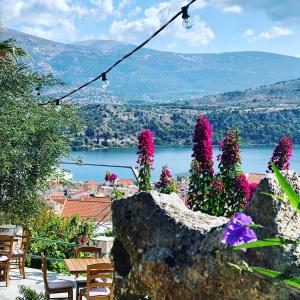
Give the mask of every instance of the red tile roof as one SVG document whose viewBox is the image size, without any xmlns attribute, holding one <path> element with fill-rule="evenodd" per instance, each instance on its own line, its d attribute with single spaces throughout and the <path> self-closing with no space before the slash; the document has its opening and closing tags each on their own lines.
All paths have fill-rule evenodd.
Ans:
<svg viewBox="0 0 300 300">
<path fill-rule="evenodd" d="M 90 199 L 86 201 L 87 200 L 78 200 L 68 199 L 65 203 L 61 213 L 61 217 L 70 217 L 75 215 L 79 215 L 80 219 L 85 219 L 89 218 L 98 221 L 111 221 L 111 199 L 102 197 L 101 200 L 94 200 Z"/>
<path fill-rule="evenodd" d="M 249 173 L 247 177 L 248 182 L 251 183 L 255 183 L 259 184 L 261 180 L 265 177 L 265 174 L 255 173 Z"/>
<path fill-rule="evenodd" d="M 46 195 L 50 198 L 55 197 L 63 197 L 64 195 L 64 193 L 62 192 L 55 191 L 53 192 L 48 193 L 48 195 Z"/>
<path fill-rule="evenodd" d="M 118 184 L 123 186 L 124 187 L 129 187 L 127 186 L 132 185 L 134 184 L 134 180 L 132 179 L 118 179 Z"/>
<path fill-rule="evenodd" d="M 65 196 L 52 196 L 51 195 L 50 200 L 58 203 L 63 205 L 67 199 Z"/>
<path fill-rule="evenodd" d="M 97 182 L 93 180 L 90 180 L 84 183 L 84 188 L 85 190 L 94 189 L 98 188 L 98 186 Z"/>
</svg>

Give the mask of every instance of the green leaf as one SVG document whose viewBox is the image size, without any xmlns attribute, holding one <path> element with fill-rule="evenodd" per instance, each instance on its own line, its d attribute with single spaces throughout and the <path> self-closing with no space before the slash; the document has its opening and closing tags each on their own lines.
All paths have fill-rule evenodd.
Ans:
<svg viewBox="0 0 300 300">
<path fill-rule="evenodd" d="M 284 274 L 277 271 L 259 267 L 251 266 L 245 265 L 247 266 L 242 266 L 231 263 L 228 262 L 227 264 L 232 267 L 240 271 L 246 271 L 251 273 L 255 272 L 274 279 L 280 280 L 291 286 L 295 287 L 299 289 L 300 289 L 300 277 L 295 277 L 287 275 Z"/>
<path fill-rule="evenodd" d="M 277 198 L 279 200 L 284 201 L 282 202 L 287 202 L 287 198 L 286 200 L 285 198 L 278 195 L 277 195 L 270 193 L 264 192 L 259 193 L 261 194 L 271 196 Z"/>
<path fill-rule="evenodd" d="M 229 262 L 226 263 L 233 268 L 238 270 L 241 271 L 243 270 L 243 267 L 240 266 Z"/>
<path fill-rule="evenodd" d="M 284 274 L 277 271 L 272 270 L 259 267 L 253 267 L 253 266 L 251 267 L 252 271 L 253 271 L 269 277 L 281 280 L 287 284 L 288 284 L 299 289 L 300 289 L 300 277 L 286 276 Z"/>
<path fill-rule="evenodd" d="M 276 164 L 272 164 L 272 167 L 274 172 L 283 191 L 286 195 L 292 206 L 293 205 L 296 209 L 299 214 L 300 212 L 300 197 L 293 189 L 290 185 L 282 175 L 278 169 L 275 165 Z"/>
<path fill-rule="evenodd" d="M 271 246 L 278 246 L 290 244 L 300 244 L 300 241 L 289 240 L 278 237 L 276 238 L 267 238 L 253 242 L 246 243 L 241 245 L 232 247 L 233 250 L 237 250 L 249 248 L 253 248 Z"/>
<path fill-rule="evenodd" d="M 264 226 L 258 224 L 252 223 L 247 226 L 250 228 L 264 228 Z"/>
</svg>

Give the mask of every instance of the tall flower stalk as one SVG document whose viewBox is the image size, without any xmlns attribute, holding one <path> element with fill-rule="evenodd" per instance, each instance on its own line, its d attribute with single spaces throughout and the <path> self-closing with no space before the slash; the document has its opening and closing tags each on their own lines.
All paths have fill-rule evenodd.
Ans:
<svg viewBox="0 0 300 300">
<path fill-rule="evenodd" d="M 165 167 L 162 167 L 162 170 L 159 181 L 156 184 L 156 188 L 157 188 L 159 192 L 167 194 L 169 194 L 173 192 L 177 192 L 177 182 L 173 179 L 171 174 L 167 166 L 163 166 Z"/>
<path fill-rule="evenodd" d="M 137 162 L 139 165 L 139 175 L 138 177 L 139 181 L 138 186 L 139 184 L 139 191 L 147 191 L 151 190 L 151 181 L 150 183 L 152 165 L 154 160 L 154 134 L 149 130 L 144 130 L 139 133 L 138 138 L 138 158 Z"/>
<path fill-rule="evenodd" d="M 211 125 L 205 116 L 199 116 L 196 122 L 193 140 L 194 145 L 193 148 L 193 152 L 192 156 L 193 158 L 190 169 L 190 177 L 188 197 L 188 206 L 195 211 L 199 210 L 207 212 L 208 208 L 206 203 L 208 196 L 210 188 L 211 183 L 213 179 L 213 148 L 212 129 Z"/>
<path fill-rule="evenodd" d="M 222 182 L 224 187 L 222 192 L 219 195 L 222 201 L 219 206 L 217 215 L 230 217 L 234 215 L 234 213 L 241 211 L 244 206 L 249 202 L 250 198 L 250 190 L 249 183 L 246 177 L 241 170 L 241 162 L 239 145 L 240 139 L 238 130 L 229 130 L 220 144 L 219 149 L 222 153 L 218 156 L 220 173 L 218 177 L 221 182 Z"/>
<path fill-rule="evenodd" d="M 272 163 L 274 163 L 279 170 L 289 170 L 289 166 L 291 157 L 292 156 L 293 144 L 291 138 L 287 136 L 283 136 L 280 140 L 274 151 L 272 156 L 271 161 L 268 165 L 268 170 L 272 172 Z"/>
<path fill-rule="evenodd" d="M 123 195 L 122 196 L 122 192 L 121 192 L 117 189 L 118 185 L 117 183 L 118 177 L 117 175 L 109 171 L 107 171 L 105 177 L 105 181 L 109 183 L 113 188 L 113 191 L 111 195 L 112 200 L 114 200 L 121 199 Z"/>
</svg>

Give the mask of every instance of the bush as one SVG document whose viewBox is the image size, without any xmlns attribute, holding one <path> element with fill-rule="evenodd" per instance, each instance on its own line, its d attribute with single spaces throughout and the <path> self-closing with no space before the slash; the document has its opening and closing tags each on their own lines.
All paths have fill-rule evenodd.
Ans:
<svg viewBox="0 0 300 300">
<path fill-rule="evenodd" d="M 63 259 L 73 257 L 74 246 L 87 243 L 90 238 L 93 237 L 94 232 L 94 228 L 91 221 L 89 220 L 80 221 L 79 217 L 75 216 L 68 218 L 63 218 L 49 210 L 45 210 L 40 216 L 30 223 L 31 233 L 31 239 L 29 251 L 29 255 L 40 255 L 42 252 L 49 259 L 48 264 L 48 269 L 52 271 L 61 272 L 66 272 L 65 264 L 64 264 Z M 30 258 L 27 263 L 31 267 L 40 268 L 42 262 L 37 258 Z"/>
<path fill-rule="evenodd" d="M 23 285 L 19 286 L 19 294 L 20 292 L 21 296 L 16 297 L 16 300 L 45 300 L 43 293 L 38 293 L 34 290 Z"/>
</svg>

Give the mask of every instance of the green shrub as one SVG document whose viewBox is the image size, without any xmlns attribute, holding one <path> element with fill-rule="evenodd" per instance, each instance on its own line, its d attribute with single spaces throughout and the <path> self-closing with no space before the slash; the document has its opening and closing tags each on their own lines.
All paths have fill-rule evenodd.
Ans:
<svg viewBox="0 0 300 300">
<path fill-rule="evenodd" d="M 31 229 L 31 239 L 29 251 L 29 258 L 27 262 L 30 267 L 40 268 L 41 262 L 39 258 L 33 256 L 39 256 L 42 252 L 48 259 L 48 269 L 52 271 L 61 272 L 66 272 L 65 264 L 64 264 L 63 259 L 73 257 L 74 249 L 75 246 L 86 243 L 94 235 L 94 228 L 92 222 L 89 220 L 80 221 L 79 216 L 75 216 L 68 218 L 63 218 L 49 210 L 45 210 L 39 217 L 32 221 L 29 225 Z"/>
<path fill-rule="evenodd" d="M 16 300 L 45 300 L 43 293 L 38 293 L 34 290 L 23 285 L 19 286 L 19 294 L 20 292 L 21 296 L 16 297 Z"/>
</svg>

